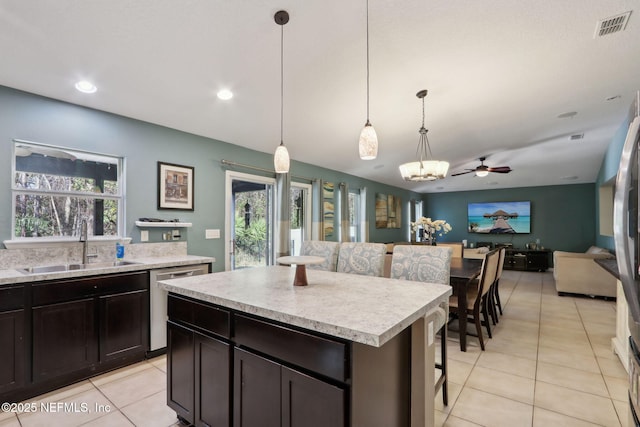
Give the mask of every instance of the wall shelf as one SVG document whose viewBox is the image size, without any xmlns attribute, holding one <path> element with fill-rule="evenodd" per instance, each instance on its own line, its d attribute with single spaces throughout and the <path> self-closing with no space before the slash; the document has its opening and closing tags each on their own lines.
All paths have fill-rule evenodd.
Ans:
<svg viewBox="0 0 640 427">
<path fill-rule="evenodd" d="M 135 225 L 141 228 L 185 228 L 192 227 L 192 223 L 188 222 L 155 222 L 139 221 L 135 221 Z"/>
</svg>

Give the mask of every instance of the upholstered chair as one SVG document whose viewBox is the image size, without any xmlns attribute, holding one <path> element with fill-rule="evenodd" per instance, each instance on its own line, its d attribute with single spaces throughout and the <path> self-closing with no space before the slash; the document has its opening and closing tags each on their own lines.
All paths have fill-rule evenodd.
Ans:
<svg viewBox="0 0 640 427">
<path fill-rule="evenodd" d="M 449 285 L 450 273 L 450 267 L 452 255 L 452 248 L 447 247 L 420 245 L 413 245 L 409 246 L 395 246 L 391 264 L 390 278 L 442 284 Z"/>
<path fill-rule="evenodd" d="M 337 271 L 339 272 L 382 277 L 384 269 L 384 262 L 386 251 L 386 245 L 382 243 L 372 243 L 346 242 L 340 244 L 338 259 Z"/>
<path fill-rule="evenodd" d="M 302 242 L 300 253 L 300 255 L 308 255 L 317 256 L 325 258 L 325 262 L 318 264 L 310 264 L 305 267 L 309 269 L 315 269 L 329 271 L 336 271 L 339 247 L 339 242 L 306 240 Z"/>
<path fill-rule="evenodd" d="M 448 285 L 450 284 L 450 269 L 453 247 L 413 245 L 411 246 L 395 246 L 393 253 L 390 272 L 390 278 Z M 436 391 L 442 386 L 443 405 L 448 405 L 447 366 L 447 319 L 445 318 L 440 332 L 441 340 L 441 362 L 435 365 L 442 372 L 435 385 Z"/>
</svg>

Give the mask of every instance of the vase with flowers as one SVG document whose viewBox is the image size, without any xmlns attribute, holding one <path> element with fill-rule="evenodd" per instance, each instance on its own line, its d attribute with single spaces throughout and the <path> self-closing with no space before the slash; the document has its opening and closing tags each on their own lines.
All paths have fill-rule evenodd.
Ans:
<svg viewBox="0 0 640 427">
<path fill-rule="evenodd" d="M 439 219 L 435 220 L 425 217 L 421 217 L 416 221 L 411 223 L 413 233 L 419 232 L 421 229 L 423 234 L 421 240 L 432 245 L 436 245 L 437 236 L 441 236 L 452 230 L 451 225 L 444 220 Z"/>
</svg>

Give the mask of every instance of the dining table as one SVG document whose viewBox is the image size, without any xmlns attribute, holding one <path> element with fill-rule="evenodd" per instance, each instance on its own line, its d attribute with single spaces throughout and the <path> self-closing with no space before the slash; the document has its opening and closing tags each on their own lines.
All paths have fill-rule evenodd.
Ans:
<svg viewBox="0 0 640 427">
<path fill-rule="evenodd" d="M 458 300 L 457 315 L 459 320 L 460 336 L 460 350 L 466 352 L 467 309 L 467 290 L 468 286 L 476 286 L 474 279 L 475 279 L 481 274 L 483 259 L 473 259 L 458 257 L 451 258 L 450 275 L 450 283 L 453 289 L 453 293 L 457 296 Z"/>
</svg>

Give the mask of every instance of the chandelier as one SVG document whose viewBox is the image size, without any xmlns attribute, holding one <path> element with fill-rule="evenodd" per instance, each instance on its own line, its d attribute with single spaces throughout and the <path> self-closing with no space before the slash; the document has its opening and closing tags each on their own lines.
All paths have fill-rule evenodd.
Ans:
<svg viewBox="0 0 640 427">
<path fill-rule="evenodd" d="M 422 90 L 415 95 L 422 100 L 422 125 L 419 131 L 419 140 L 416 152 L 419 161 L 405 163 L 399 166 L 400 173 L 405 181 L 433 181 L 438 179 L 442 179 L 446 176 L 449 166 L 449 162 L 434 160 L 431 151 L 427 135 L 428 130 L 424 127 L 424 99 L 429 91 Z"/>
</svg>

